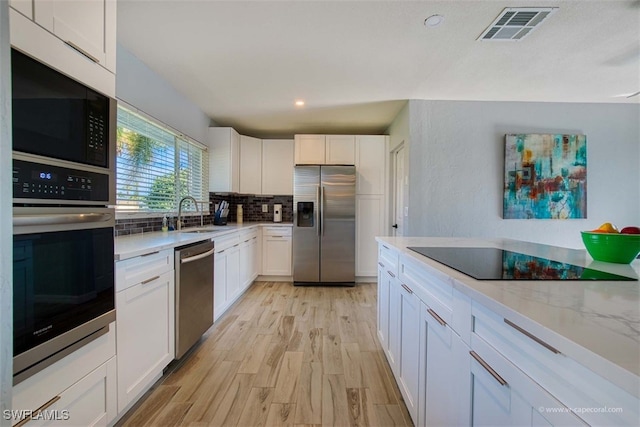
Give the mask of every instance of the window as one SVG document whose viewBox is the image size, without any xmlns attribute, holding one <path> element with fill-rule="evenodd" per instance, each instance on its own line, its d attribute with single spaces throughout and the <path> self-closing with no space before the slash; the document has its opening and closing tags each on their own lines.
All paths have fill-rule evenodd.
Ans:
<svg viewBox="0 0 640 427">
<path fill-rule="evenodd" d="M 176 212 L 179 200 L 189 194 L 199 201 L 208 201 L 208 157 L 206 147 L 175 132 L 168 127 L 147 118 L 127 108 L 119 106 L 117 116 L 117 174 L 116 195 L 118 211 L 137 212 Z M 183 208 L 195 210 L 192 204 L 186 203 Z M 203 204 L 204 210 L 208 210 L 208 204 Z"/>
</svg>

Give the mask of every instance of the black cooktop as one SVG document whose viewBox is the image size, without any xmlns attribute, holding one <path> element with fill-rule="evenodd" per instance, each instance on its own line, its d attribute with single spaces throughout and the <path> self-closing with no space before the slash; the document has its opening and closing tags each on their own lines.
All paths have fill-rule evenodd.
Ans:
<svg viewBox="0 0 640 427">
<path fill-rule="evenodd" d="M 501 249 L 480 247 L 409 247 L 407 248 L 448 266 L 460 272 L 479 280 L 595 280 L 618 281 L 633 281 L 638 279 L 610 273 L 570 264 Z"/>
</svg>

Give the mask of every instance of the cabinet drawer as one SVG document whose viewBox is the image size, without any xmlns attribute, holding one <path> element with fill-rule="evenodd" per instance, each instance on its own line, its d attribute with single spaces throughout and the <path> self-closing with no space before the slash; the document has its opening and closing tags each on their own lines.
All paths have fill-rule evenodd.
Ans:
<svg viewBox="0 0 640 427">
<path fill-rule="evenodd" d="M 12 392 L 12 409 L 17 410 L 35 410 L 77 383 L 110 360 L 115 360 L 116 348 L 116 327 L 114 322 L 109 325 L 109 332 L 89 343 L 43 370 L 14 386 Z M 72 412 L 69 422 L 75 420 Z M 115 404 L 115 400 L 110 404 Z"/>
<path fill-rule="evenodd" d="M 578 415 L 592 425 L 635 425 L 640 417 L 640 408 L 639 399 L 575 361 L 561 352 L 551 344 L 536 336 L 533 326 L 520 324 L 517 320 L 506 319 L 473 300 L 472 305 L 473 327 L 471 338 L 472 342 L 482 341 L 488 344 L 565 405 L 570 408 L 589 408 L 594 409 Z M 597 408 L 621 408 L 621 411 L 612 412 L 598 411 Z"/>
<path fill-rule="evenodd" d="M 257 237 L 258 233 L 258 228 L 252 228 L 248 230 L 243 230 L 239 232 L 239 238 L 240 242 L 247 242 L 256 237 Z"/>
<path fill-rule="evenodd" d="M 165 250 L 159 251 L 121 261 L 116 262 L 116 293 L 137 284 L 163 274 L 174 269 L 174 252 L 171 248 Z"/>
<path fill-rule="evenodd" d="M 497 352 L 483 341 L 473 337 L 469 354 L 471 390 L 471 408 L 472 422 L 481 425 L 544 425 L 583 426 L 587 424 L 554 396 L 526 375 L 516 366 Z"/>
<path fill-rule="evenodd" d="M 292 227 L 284 226 L 265 226 L 262 231 L 264 236 L 274 237 L 278 237 L 291 236 L 292 234 Z"/>
<path fill-rule="evenodd" d="M 430 308 L 444 321 L 451 326 L 453 321 L 453 287 L 449 277 L 439 272 L 425 266 L 405 256 L 401 256 L 399 276 L 401 282 L 410 287 L 425 304 Z"/>
<path fill-rule="evenodd" d="M 236 233 L 229 234 L 222 236 L 213 238 L 214 243 L 215 247 L 215 252 L 218 253 L 236 245 L 240 243 L 239 233 L 235 232 Z"/>
<path fill-rule="evenodd" d="M 388 272 L 396 276 L 398 275 L 398 254 L 395 250 L 390 247 L 386 245 L 381 243 L 378 247 L 378 264 L 383 270 Z"/>
</svg>

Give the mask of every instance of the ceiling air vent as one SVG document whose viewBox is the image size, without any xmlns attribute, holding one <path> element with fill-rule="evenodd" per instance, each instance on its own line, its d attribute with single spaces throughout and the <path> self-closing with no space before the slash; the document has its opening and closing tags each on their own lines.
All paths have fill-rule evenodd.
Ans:
<svg viewBox="0 0 640 427">
<path fill-rule="evenodd" d="M 558 8 L 505 8 L 489 27 L 481 34 L 478 40 L 485 41 L 517 41 L 522 39 L 529 34 L 542 22 Z"/>
</svg>

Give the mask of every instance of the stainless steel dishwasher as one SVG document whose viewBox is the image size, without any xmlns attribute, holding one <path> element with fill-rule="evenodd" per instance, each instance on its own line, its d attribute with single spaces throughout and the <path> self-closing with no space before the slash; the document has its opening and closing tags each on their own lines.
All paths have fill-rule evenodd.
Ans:
<svg viewBox="0 0 640 427">
<path fill-rule="evenodd" d="M 214 243 L 210 240 L 176 248 L 175 257 L 175 358 L 179 359 L 194 345 L 213 323 L 213 294 L 214 272 Z"/>
</svg>

